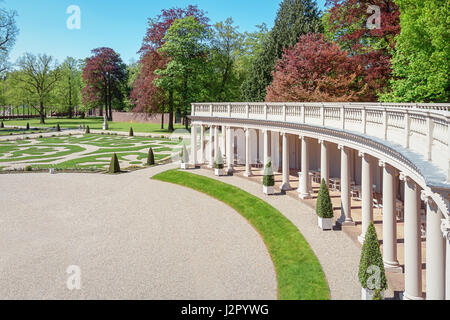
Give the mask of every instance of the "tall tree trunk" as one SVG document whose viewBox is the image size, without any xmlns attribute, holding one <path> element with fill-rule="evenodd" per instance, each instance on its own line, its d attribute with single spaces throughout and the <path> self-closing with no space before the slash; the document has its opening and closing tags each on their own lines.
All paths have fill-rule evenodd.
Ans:
<svg viewBox="0 0 450 320">
<path fill-rule="evenodd" d="M 174 130 L 174 114 L 173 97 L 173 91 L 170 91 L 169 94 L 169 119 L 168 130 L 169 132 L 173 132 Z"/>
<path fill-rule="evenodd" d="M 161 114 L 161 130 L 165 129 L 164 128 L 164 110 Z"/>
<path fill-rule="evenodd" d="M 40 116 L 40 124 L 45 124 L 45 111 L 43 101 L 40 101 L 40 106 L 39 110 Z"/>
<path fill-rule="evenodd" d="M 111 79 L 109 75 L 108 77 L 108 107 L 109 111 L 108 120 L 111 121 L 112 121 L 112 102 L 111 104 L 112 99 L 111 94 Z"/>
</svg>

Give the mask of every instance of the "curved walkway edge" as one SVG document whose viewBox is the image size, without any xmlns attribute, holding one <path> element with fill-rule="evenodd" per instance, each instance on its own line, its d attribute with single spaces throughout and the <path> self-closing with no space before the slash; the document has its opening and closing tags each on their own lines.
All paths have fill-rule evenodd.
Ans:
<svg viewBox="0 0 450 320">
<path fill-rule="evenodd" d="M 358 279 L 358 270 L 360 255 L 360 248 L 342 231 L 321 231 L 317 225 L 317 217 L 313 209 L 299 201 L 288 196 L 267 196 L 262 193 L 262 186 L 256 183 L 237 176 L 228 176 L 216 177 L 212 171 L 204 169 L 189 170 L 189 172 L 215 179 L 234 186 L 246 191 L 255 196 L 262 199 L 277 209 L 296 226 L 308 242 L 322 266 L 324 272 L 330 289 L 331 299 L 336 300 L 360 300 L 361 296 L 361 289 Z"/>
</svg>

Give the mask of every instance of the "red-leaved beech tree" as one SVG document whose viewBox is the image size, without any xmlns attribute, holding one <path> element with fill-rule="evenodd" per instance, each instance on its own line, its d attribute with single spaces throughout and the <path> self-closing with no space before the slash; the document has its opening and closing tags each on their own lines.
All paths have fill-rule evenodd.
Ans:
<svg viewBox="0 0 450 320">
<path fill-rule="evenodd" d="M 82 90 L 83 103 L 94 108 L 100 107 L 100 115 L 103 115 L 103 106 L 105 106 L 105 112 L 109 120 L 112 120 L 112 105 L 114 101 L 121 101 L 123 97 L 123 93 L 122 86 L 126 78 L 126 67 L 119 55 L 113 49 L 104 47 L 92 49 L 92 56 L 86 59 L 86 63 L 82 75 L 85 86 Z"/>
<path fill-rule="evenodd" d="M 274 80 L 267 88 L 266 102 L 311 101 L 331 102 L 336 101 L 362 101 L 367 100 L 367 86 L 363 80 L 363 71 L 359 65 L 354 63 L 354 58 L 349 55 L 347 51 L 341 49 L 339 45 L 324 40 L 323 35 L 310 33 L 299 38 L 298 43 L 291 48 L 285 50 L 282 59 L 278 60 L 273 76 Z"/>
<path fill-rule="evenodd" d="M 368 87 L 368 94 L 372 100 L 377 100 L 377 95 L 385 90 L 392 71 L 390 62 L 392 50 L 395 46 L 395 38 L 400 32 L 400 12 L 393 0 L 326 0 L 326 6 L 330 8 L 323 17 L 326 36 L 328 40 L 337 42 L 343 49 L 348 50 L 351 55 L 354 56 L 354 63 L 360 65 L 364 71 L 364 79 Z M 380 15 L 378 21 L 376 21 L 378 8 Z M 375 23 L 379 21 L 379 26 Z"/>
<path fill-rule="evenodd" d="M 207 25 L 209 21 L 204 12 L 196 6 L 190 5 L 186 9 L 178 8 L 164 9 L 156 18 L 148 20 L 148 27 L 140 51 L 141 57 L 139 62 L 140 66 L 140 72 L 137 78 L 133 84 L 133 88 L 131 92 L 131 98 L 137 112 L 143 112 L 151 114 L 169 112 L 169 123 L 168 130 L 173 131 L 174 91 L 165 92 L 154 84 L 154 80 L 158 77 L 154 73 L 155 70 L 165 68 L 170 58 L 161 56 L 158 51 L 164 43 L 164 37 L 172 24 L 175 20 L 190 16 L 194 16 L 201 23 Z"/>
</svg>

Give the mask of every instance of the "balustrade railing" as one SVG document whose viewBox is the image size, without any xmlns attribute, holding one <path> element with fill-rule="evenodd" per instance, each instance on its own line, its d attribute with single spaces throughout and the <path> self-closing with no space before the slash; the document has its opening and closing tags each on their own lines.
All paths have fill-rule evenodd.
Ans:
<svg viewBox="0 0 450 320">
<path fill-rule="evenodd" d="M 364 134 L 388 141 L 414 151 L 424 156 L 425 160 L 434 162 L 449 175 L 449 159 L 450 151 L 449 147 L 450 133 L 449 129 L 450 117 L 450 104 L 383 103 L 251 103 L 192 103 L 192 115 L 197 116 L 275 121 L 313 125 L 326 127 Z"/>
</svg>

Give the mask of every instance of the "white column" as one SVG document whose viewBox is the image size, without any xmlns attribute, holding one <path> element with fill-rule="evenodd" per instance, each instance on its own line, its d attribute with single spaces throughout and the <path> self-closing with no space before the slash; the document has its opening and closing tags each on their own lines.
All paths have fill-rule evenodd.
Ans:
<svg viewBox="0 0 450 320">
<path fill-rule="evenodd" d="M 226 156 L 226 127 L 224 126 L 222 126 L 222 151 L 221 149 L 222 153 L 222 156 Z"/>
<path fill-rule="evenodd" d="M 226 127 L 226 132 L 227 136 L 226 141 L 227 145 L 226 150 L 227 169 L 227 173 L 232 175 L 233 169 L 234 153 L 234 149 L 232 145 L 232 128 L 230 127 Z"/>
<path fill-rule="evenodd" d="M 405 181 L 404 212 L 404 248 L 405 270 L 404 280 L 405 284 L 404 299 L 407 300 L 422 300 L 422 272 L 421 249 L 420 218 L 420 200 L 419 187 L 413 180 L 402 173 L 400 178 Z"/>
<path fill-rule="evenodd" d="M 208 151 L 209 155 L 209 159 L 208 168 L 213 168 L 214 166 L 214 126 L 210 126 L 209 133 L 209 149 Z"/>
<path fill-rule="evenodd" d="M 291 189 L 290 183 L 289 180 L 289 173 L 290 175 L 289 168 L 289 161 L 288 138 L 287 133 L 283 132 L 281 133 L 282 137 L 282 183 L 281 190 L 285 191 Z"/>
<path fill-rule="evenodd" d="M 369 225 L 373 220 L 373 183 L 371 167 L 371 159 L 369 155 L 360 151 L 359 155 L 362 159 L 362 176 L 361 180 L 362 206 L 362 232 L 358 239 L 361 243 L 364 243 L 365 236 L 367 229 Z"/>
<path fill-rule="evenodd" d="M 191 125 L 191 164 L 195 167 L 197 163 L 197 125 Z"/>
<path fill-rule="evenodd" d="M 263 130 L 263 142 L 264 162 L 264 166 L 268 163 L 269 155 L 269 147 L 270 149 L 269 142 L 269 137 L 270 131 L 266 130 Z"/>
<path fill-rule="evenodd" d="M 427 209 L 426 214 L 426 300 L 445 300 L 445 241 L 441 229 L 441 225 L 442 215 L 436 204 L 426 192 L 422 191 L 422 200 L 425 201 Z"/>
<path fill-rule="evenodd" d="M 446 300 L 450 300 L 450 219 L 442 219 L 441 227 L 446 245 L 446 254 L 445 270 L 446 285 L 445 283 Z"/>
<path fill-rule="evenodd" d="M 301 172 L 300 191 L 301 191 L 299 195 L 301 199 L 307 199 L 311 197 L 310 193 L 309 182 L 309 138 L 302 136 L 301 139 Z"/>
<path fill-rule="evenodd" d="M 200 128 L 200 157 L 199 162 L 202 164 L 206 163 L 205 162 L 205 153 L 204 149 L 205 145 L 205 130 L 204 125 L 201 125 Z"/>
<path fill-rule="evenodd" d="M 220 149 L 219 144 L 219 130 L 218 126 L 214 126 L 214 153 L 213 164 L 215 160 Z"/>
<path fill-rule="evenodd" d="M 328 186 L 329 176 L 329 167 L 328 148 L 328 144 L 327 142 L 323 140 L 319 140 L 319 142 L 321 146 L 321 180 L 322 182 L 323 178 Z"/>
<path fill-rule="evenodd" d="M 250 129 L 246 128 L 248 129 L 245 129 L 245 140 L 246 154 L 245 171 L 244 176 L 248 177 L 252 176 L 251 165 L 251 148 Z"/>
<path fill-rule="evenodd" d="M 342 145 L 339 145 L 339 149 L 341 150 L 341 216 L 338 222 L 342 225 L 355 225 L 351 215 L 351 197 L 350 192 L 351 184 L 350 179 L 351 181 L 350 170 L 350 149 Z"/>
<path fill-rule="evenodd" d="M 401 273 L 402 271 L 397 258 L 397 232 L 396 209 L 396 199 L 395 176 L 395 169 L 390 165 L 380 160 L 379 164 L 383 169 L 383 225 L 383 258 L 385 270 L 388 272 L 397 272 Z"/>
</svg>

